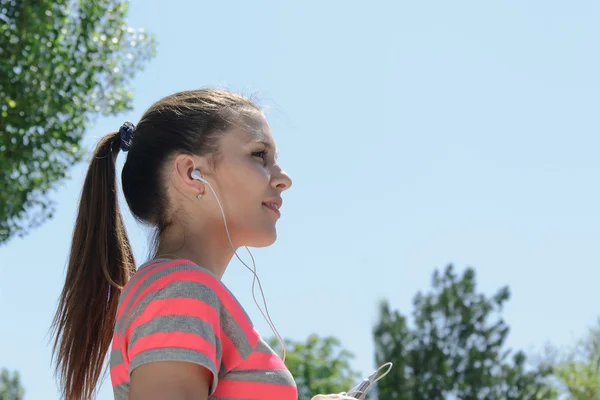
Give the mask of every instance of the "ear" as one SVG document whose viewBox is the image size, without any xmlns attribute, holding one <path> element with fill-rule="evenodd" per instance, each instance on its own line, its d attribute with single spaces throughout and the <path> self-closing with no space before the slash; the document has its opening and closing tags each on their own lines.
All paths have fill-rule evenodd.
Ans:
<svg viewBox="0 0 600 400">
<path fill-rule="evenodd" d="M 174 176 L 177 186 L 181 188 L 186 194 L 195 197 L 199 194 L 205 194 L 205 184 L 198 180 L 192 178 L 191 173 L 196 169 L 203 173 L 206 169 L 206 160 L 202 157 L 186 154 L 181 154 L 176 156 L 173 163 L 174 171 Z"/>
</svg>

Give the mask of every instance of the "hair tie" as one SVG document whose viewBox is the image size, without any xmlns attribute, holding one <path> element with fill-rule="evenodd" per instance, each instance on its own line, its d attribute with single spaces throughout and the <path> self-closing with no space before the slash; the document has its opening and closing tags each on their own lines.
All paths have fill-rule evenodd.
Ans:
<svg viewBox="0 0 600 400">
<path fill-rule="evenodd" d="M 120 149 L 124 152 L 128 152 L 131 146 L 131 141 L 134 133 L 135 127 L 131 122 L 125 122 L 119 130 L 120 136 Z"/>
</svg>

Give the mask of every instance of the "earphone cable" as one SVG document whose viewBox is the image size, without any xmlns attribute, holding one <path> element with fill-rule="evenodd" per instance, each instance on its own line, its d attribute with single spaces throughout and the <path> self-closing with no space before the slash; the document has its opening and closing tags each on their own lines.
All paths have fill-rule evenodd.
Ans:
<svg viewBox="0 0 600 400">
<path fill-rule="evenodd" d="M 248 247 L 244 246 L 250 255 L 253 264 L 253 268 L 250 268 L 240 257 L 237 253 L 231 239 L 226 218 L 225 215 L 224 210 L 216 193 L 211 184 L 207 180 L 205 182 L 212 192 L 219 206 L 224 222 L 226 234 L 230 245 L 237 259 L 253 274 L 252 291 L 252 297 L 257 307 L 276 336 L 280 344 L 282 352 L 282 359 L 285 364 L 287 352 L 283 338 L 280 335 L 270 317 L 264 293 L 260 279 L 256 271 L 256 264 L 253 256 Z M 262 297 L 265 308 L 265 312 L 264 313 L 255 296 L 255 282 L 258 282 L 259 289 Z"/>
</svg>

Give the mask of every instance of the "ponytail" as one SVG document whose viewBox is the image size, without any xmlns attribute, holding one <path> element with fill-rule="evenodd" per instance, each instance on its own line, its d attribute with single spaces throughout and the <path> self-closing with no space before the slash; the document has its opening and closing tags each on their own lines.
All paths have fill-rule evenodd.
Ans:
<svg viewBox="0 0 600 400">
<path fill-rule="evenodd" d="M 113 336 L 120 291 L 135 271 L 135 262 L 117 202 L 116 159 L 120 145 L 120 134 L 116 132 L 102 138 L 95 149 L 84 183 L 74 230 L 66 278 L 52 326 L 54 341 L 52 357 L 57 361 L 56 371 L 59 377 L 64 400 L 86 400 L 92 397 L 102 373 L 104 363 Z"/>
</svg>

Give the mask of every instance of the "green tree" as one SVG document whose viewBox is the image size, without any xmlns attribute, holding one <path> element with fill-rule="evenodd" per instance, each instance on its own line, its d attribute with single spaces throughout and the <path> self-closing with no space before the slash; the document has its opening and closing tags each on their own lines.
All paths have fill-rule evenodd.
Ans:
<svg viewBox="0 0 600 400">
<path fill-rule="evenodd" d="M 587 335 L 574 346 L 561 355 L 557 348 L 551 348 L 552 356 L 552 360 L 550 363 L 554 364 L 554 375 L 557 379 L 559 388 L 567 400 L 600 400 L 600 319 L 597 326 L 590 329 Z"/>
<path fill-rule="evenodd" d="M 342 348 L 340 340 L 331 336 L 322 338 L 315 334 L 311 334 L 304 343 L 285 339 L 287 353 L 286 365 L 295 379 L 298 389 L 299 399 L 308 399 L 317 394 L 330 394 L 349 390 L 359 380 L 359 374 L 350 367 L 350 360 L 354 357 L 352 353 Z M 269 343 L 275 350 L 280 345 L 275 338 L 270 338 Z"/>
<path fill-rule="evenodd" d="M 112 0 L 0 0 L 0 245 L 16 235 L 22 236 L 52 216 L 54 204 L 48 197 L 49 191 L 56 188 L 68 175 L 69 168 L 84 157 L 81 142 L 86 129 L 98 114 L 113 115 L 132 108 L 132 95 L 127 86 L 130 80 L 154 54 L 155 44 L 153 37 L 141 29 L 135 30 L 125 25 L 128 1 Z"/>
<path fill-rule="evenodd" d="M 546 381 L 551 369 L 542 366 L 528 367 L 525 355 L 519 351 L 510 358 L 510 351 L 503 347 L 510 328 L 501 317 L 502 306 L 510 298 L 509 287 L 503 287 L 490 297 L 477 292 L 474 269 L 467 269 L 459 278 L 450 264 L 443 272 L 435 271 L 432 281 L 432 290 L 426 294 L 419 292 L 414 298 L 413 324 L 409 325 L 408 318 L 397 311 L 392 311 L 387 302 L 382 302 L 380 309 L 380 318 L 374 329 L 376 360 L 378 365 L 388 361 L 394 362 L 394 367 L 389 374 L 376 385 L 380 399 L 422 400 L 449 399 L 473 400 L 478 399 L 555 399 L 555 393 Z"/>
<path fill-rule="evenodd" d="M 0 400 L 22 400 L 24 395 L 24 390 L 21 385 L 19 376 L 18 372 L 13 372 L 12 377 L 9 371 L 3 368 L 0 374 Z"/>
</svg>

